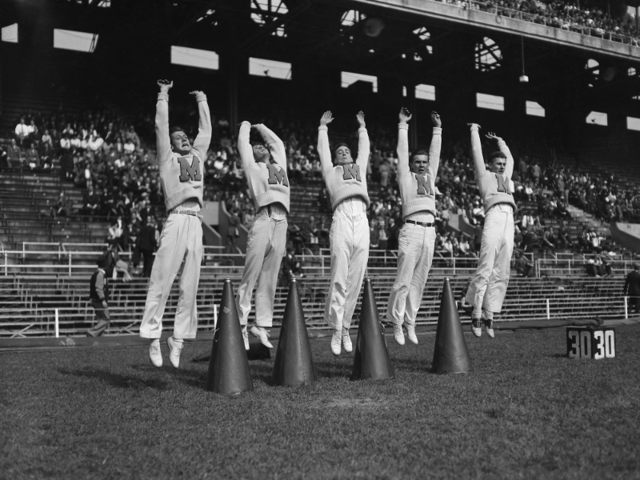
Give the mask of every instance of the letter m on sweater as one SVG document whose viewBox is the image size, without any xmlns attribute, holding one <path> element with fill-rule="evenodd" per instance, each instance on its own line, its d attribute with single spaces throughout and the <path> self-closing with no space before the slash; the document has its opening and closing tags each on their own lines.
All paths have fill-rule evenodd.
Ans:
<svg viewBox="0 0 640 480">
<path fill-rule="evenodd" d="M 179 178 L 180 182 L 196 181 L 200 181 L 202 179 L 200 165 L 200 161 L 199 156 L 193 155 L 193 160 L 191 164 L 189 164 L 189 157 L 178 157 L 178 161 L 180 165 L 180 176 Z"/>
<path fill-rule="evenodd" d="M 428 195 L 433 196 L 434 194 L 429 181 L 428 177 L 422 176 L 424 175 L 414 174 L 417 182 L 417 195 Z"/>
<path fill-rule="evenodd" d="M 280 183 L 289 188 L 289 183 L 284 169 L 279 169 L 274 165 L 269 163 L 266 164 L 269 174 L 268 183 L 271 185 L 280 184 Z"/>
<path fill-rule="evenodd" d="M 497 191 L 500 192 L 504 193 L 511 194 L 510 190 L 509 189 L 509 178 L 505 179 L 501 174 L 497 173 L 495 174 L 497 181 Z"/>
<path fill-rule="evenodd" d="M 355 178 L 357 181 L 361 181 L 360 170 L 360 165 L 353 163 L 351 164 L 347 164 L 343 165 L 343 180 L 350 180 Z"/>
</svg>

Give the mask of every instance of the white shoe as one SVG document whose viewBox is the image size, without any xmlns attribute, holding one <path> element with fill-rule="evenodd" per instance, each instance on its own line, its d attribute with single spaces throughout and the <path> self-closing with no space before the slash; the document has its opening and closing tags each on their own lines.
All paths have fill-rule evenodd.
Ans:
<svg viewBox="0 0 640 480">
<path fill-rule="evenodd" d="M 249 341 L 247 326 L 245 325 L 246 326 L 242 326 L 242 330 L 241 328 L 244 345 L 245 350 L 248 351 L 250 350 L 250 346 Z"/>
<path fill-rule="evenodd" d="M 334 330 L 332 335 L 331 344 L 331 350 L 333 354 L 337 356 L 340 355 L 341 351 L 341 341 L 342 343 L 341 332 L 338 330 Z"/>
<path fill-rule="evenodd" d="M 482 333 L 482 323 L 481 319 L 476 319 L 472 318 L 471 325 L 472 333 L 477 337 L 481 337 Z"/>
<path fill-rule="evenodd" d="M 394 322 L 393 326 L 394 334 L 394 338 L 396 342 L 400 345 L 404 345 L 405 343 L 405 339 L 403 330 L 402 325 L 396 324 Z"/>
<path fill-rule="evenodd" d="M 159 342 L 151 342 L 149 350 L 149 357 L 151 362 L 154 367 L 160 368 L 163 364 L 163 360 L 162 356 Z"/>
<path fill-rule="evenodd" d="M 269 341 L 269 334 L 265 328 L 256 326 L 254 326 L 250 329 L 251 334 L 259 338 L 261 343 L 268 348 L 272 350 L 273 346 Z"/>
<path fill-rule="evenodd" d="M 493 320 L 483 319 L 485 326 L 487 334 L 491 339 L 495 338 L 495 334 L 493 326 Z"/>
<path fill-rule="evenodd" d="M 169 357 L 171 365 L 175 368 L 179 368 L 180 356 L 183 345 L 174 341 L 173 337 L 169 337 L 167 340 L 167 344 L 169 348 L 170 352 L 170 356 Z"/>
<path fill-rule="evenodd" d="M 343 328 L 342 333 L 342 346 L 344 347 L 344 351 L 348 353 L 352 353 L 352 342 L 349 334 L 349 330 L 345 328 Z"/>
<path fill-rule="evenodd" d="M 405 326 L 407 331 L 407 336 L 410 342 L 417 345 L 419 343 L 415 332 L 415 326 L 416 325 L 405 322 Z"/>
</svg>

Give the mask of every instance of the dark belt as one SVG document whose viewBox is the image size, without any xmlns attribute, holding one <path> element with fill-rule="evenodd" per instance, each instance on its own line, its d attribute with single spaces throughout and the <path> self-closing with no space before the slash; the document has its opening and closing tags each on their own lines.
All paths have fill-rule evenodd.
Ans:
<svg viewBox="0 0 640 480">
<path fill-rule="evenodd" d="M 273 212 L 271 206 L 271 204 L 269 204 L 269 205 L 261 207 L 259 210 L 259 211 L 264 210 L 267 214 L 270 218 L 271 217 Z M 285 214 L 286 216 L 286 209 L 283 208 Z"/>
<path fill-rule="evenodd" d="M 428 222 L 420 222 L 412 220 L 405 220 L 405 223 L 409 223 L 417 225 L 424 227 L 432 227 L 434 226 L 434 222 L 426 223 Z"/>
<path fill-rule="evenodd" d="M 169 213 L 171 214 L 181 214 L 193 216 L 198 216 L 198 212 L 192 210 L 188 210 L 184 209 L 186 210 L 182 210 L 176 211 L 174 210 Z"/>
</svg>

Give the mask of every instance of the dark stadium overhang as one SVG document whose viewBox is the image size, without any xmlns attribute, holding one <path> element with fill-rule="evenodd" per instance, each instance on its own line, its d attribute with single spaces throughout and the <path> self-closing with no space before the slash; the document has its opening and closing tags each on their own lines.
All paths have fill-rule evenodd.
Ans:
<svg viewBox="0 0 640 480">
<path fill-rule="evenodd" d="M 471 26 L 496 31 L 501 34 L 508 33 L 526 37 L 559 45 L 573 47 L 619 58 L 640 60 L 640 47 L 631 44 L 583 34 L 527 21 L 473 9 L 469 9 L 441 2 L 420 0 L 349 0 L 349 3 L 364 10 L 379 9 L 415 16 L 422 16 L 461 24 L 467 27 Z"/>
</svg>

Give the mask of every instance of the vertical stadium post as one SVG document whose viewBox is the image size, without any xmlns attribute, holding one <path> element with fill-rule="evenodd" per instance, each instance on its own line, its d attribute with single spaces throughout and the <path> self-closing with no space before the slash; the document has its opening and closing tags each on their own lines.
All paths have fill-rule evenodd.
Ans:
<svg viewBox="0 0 640 480">
<path fill-rule="evenodd" d="M 550 318 L 550 304 L 549 299 L 546 299 L 546 314 L 548 321 Z"/>
<path fill-rule="evenodd" d="M 628 319 L 628 303 L 627 301 L 628 297 L 626 296 L 623 297 L 624 307 L 624 314 L 625 314 L 624 318 L 627 319 Z"/>
<path fill-rule="evenodd" d="M 213 306 L 213 310 L 214 328 L 214 332 L 217 325 L 218 319 L 218 309 L 216 304 L 214 302 Z"/>
<path fill-rule="evenodd" d="M 56 307 L 55 312 L 55 337 L 58 338 L 59 338 L 59 311 Z"/>
</svg>

